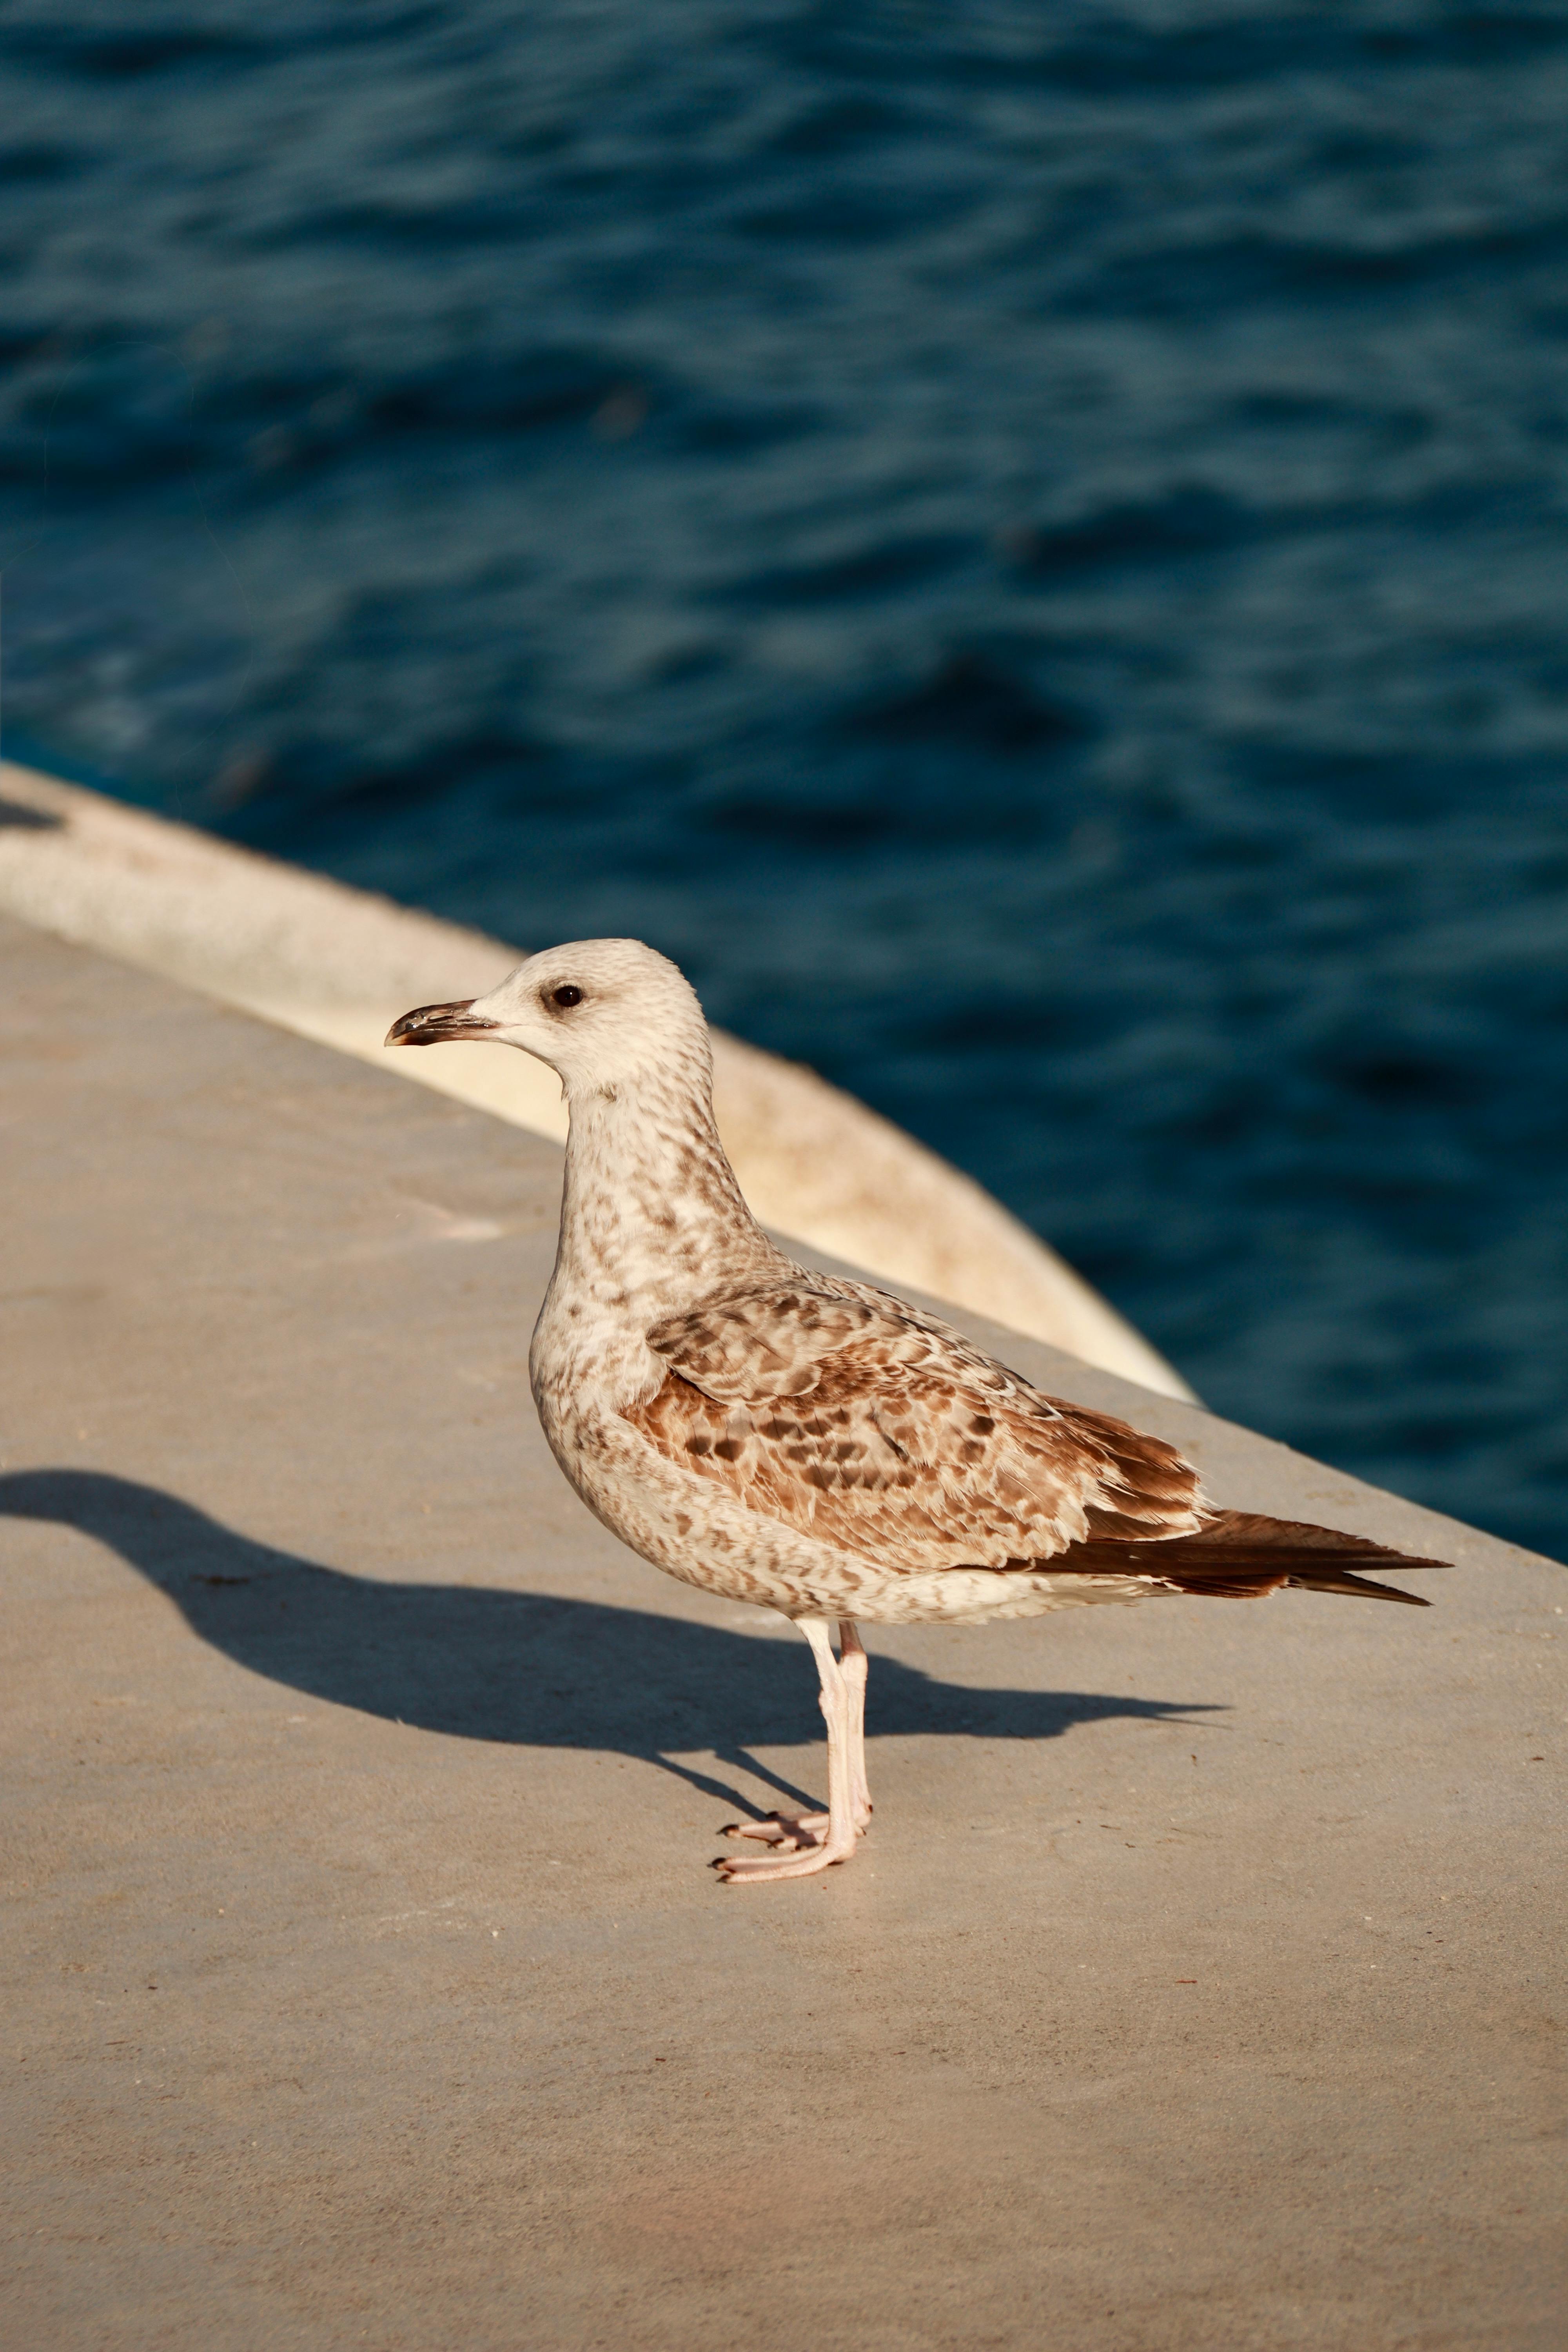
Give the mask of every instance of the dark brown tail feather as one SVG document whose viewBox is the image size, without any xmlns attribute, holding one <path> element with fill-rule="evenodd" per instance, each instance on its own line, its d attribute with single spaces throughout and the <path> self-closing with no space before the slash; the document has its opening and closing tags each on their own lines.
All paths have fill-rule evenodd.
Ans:
<svg viewBox="0 0 1568 2352">
<path fill-rule="evenodd" d="M 1225 1511 L 1215 1514 L 1196 1534 L 1158 1541 L 1093 1540 L 1070 1549 L 1050 1565 L 1080 1572 L 1152 1573 L 1181 1591 L 1215 1597 L 1259 1597 L 1286 1585 L 1329 1592 L 1379 1597 L 1416 1606 L 1430 1605 L 1420 1596 L 1369 1580 L 1352 1570 L 1372 1566 L 1405 1570 L 1444 1567 L 1449 1563 L 1405 1554 L 1367 1539 L 1309 1524 L 1282 1521 L 1260 1515 Z"/>
</svg>

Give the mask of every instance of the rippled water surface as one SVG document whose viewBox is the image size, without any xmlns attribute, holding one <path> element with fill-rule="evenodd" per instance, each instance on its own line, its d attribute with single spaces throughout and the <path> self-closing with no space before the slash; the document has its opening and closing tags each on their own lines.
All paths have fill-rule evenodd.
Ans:
<svg viewBox="0 0 1568 2352">
<path fill-rule="evenodd" d="M 716 1018 L 847 1085 L 975 1173 L 1078 1261 L 1224 1411 L 1528 1542 L 1567 1546 L 1568 664 L 1563 625 L 1568 435 L 1568 8 L 1203 5 L 104 5 L 0 4 L 0 488 L 9 740 L 219 831 L 518 938 L 635 931 L 684 961 Z"/>
</svg>

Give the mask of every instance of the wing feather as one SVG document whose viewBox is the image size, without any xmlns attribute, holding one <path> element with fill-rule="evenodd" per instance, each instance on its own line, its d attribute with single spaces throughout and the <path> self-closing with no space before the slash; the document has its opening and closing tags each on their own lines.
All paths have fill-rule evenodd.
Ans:
<svg viewBox="0 0 1568 2352">
<path fill-rule="evenodd" d="M 1195 1473 L 1172 1447 L 1107 1416 L 1045 1396 L 939 1321 L 867 1286 L 805 1275 L 713 1300 L 655 1326 L 647 1343 L 668 1369 L 661 1389 L 626 1416 L 666 1457 L 727 1488 L 753 1509 L 908 1574 L 954 1567 L 1008 1567 L 1046 1560 L 1083 1541 L 1152 1540 L 1195 1532 L 1204 1512 Z"/>
</svg>

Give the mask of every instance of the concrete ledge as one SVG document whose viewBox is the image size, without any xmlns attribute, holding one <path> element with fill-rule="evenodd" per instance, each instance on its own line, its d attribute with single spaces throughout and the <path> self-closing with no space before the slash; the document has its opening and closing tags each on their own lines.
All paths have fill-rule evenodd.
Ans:
<svg viewBox="0 0 1568 2352">
<path fill-rule="evenodd" d="M 479 993 L 521 959 L 524 950 L 275 862 L 12 764 L 0 764 L 0 911 L 180 982 L 318 1041 L 384 1066 L 384 1038 L 390 1021 L 414 1004 Z M 978 1309 L 1163 1393 L 1193 1393 L 1163 1359 L 1060 1258 L 976 1183 L 815 1074 L 718 1033 L 715 1038 L 716 1109 L 728 1149 L 752 1206 L 771 1224 L 898 1282 Z M 566 1129 L 554 1078 L 525 1055 L 463 1046 L 395 1057 L 396 1074 L 559 1141 Z"/>
<path fill-rule="evenodd" d="M 1332 1519 L 1455 1558 L 1424 1612 L 1288 1593 L 1260 1605 L 1176 1601 L 970 1631 L 873 1629 L 869 1722 L 878 1822 L 853 1868 L 795 1886 L 725 1892 L 703 1867 L 721 1821 L 818 1782 L 821 1731 L 805 1645 L 778 1622 L 676 1586 L 629 1557 L 580 1509 L 546 1456 L 526 1395 L 527 1334 L 552 1253 L 560 1160 L 554 1146 L 140 972 L 0 920 L 0 1206 L 7 1255 L 0 1359 L 0 1495 L 6 1591 L 0 1734 L 7 1861 L 6 2340 L 21 2352 L 637 2348 L 637 2352 L 1258 2351 L 1555 2352 L 1562 2336 L 1563 1777 L 1568 1581 L 1561 1570 L 1016 1336 L 985 1335 L 1046 1386 L 1131 1411 L 1196 1452 L 1219 1499 Z"/>
</svg>

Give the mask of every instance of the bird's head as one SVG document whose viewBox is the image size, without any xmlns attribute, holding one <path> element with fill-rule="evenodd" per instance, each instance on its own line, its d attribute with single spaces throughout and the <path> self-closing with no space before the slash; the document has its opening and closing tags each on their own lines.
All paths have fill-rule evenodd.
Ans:
<svg viewBox="0 0 1568 2352">
<path fill-rule="evenodd" d="M 402 1016 L 387 1034 L 386 1046 L 427 1045 L 446 1042 L 489 1042 L 511 1045 L 533 1055 L 559 1073 L 568 1097 L 612 1090 L 650 1072 L 697 1067 L 705 1076 L 710 1066 L 706 1027 L 699 999 L 676 965 L 641 942 L 626 939 L 569 943 L 537 954 L 513 971 L 488 994 L 472 1000 L 420 1007 Z"/>
</svg>

